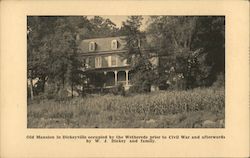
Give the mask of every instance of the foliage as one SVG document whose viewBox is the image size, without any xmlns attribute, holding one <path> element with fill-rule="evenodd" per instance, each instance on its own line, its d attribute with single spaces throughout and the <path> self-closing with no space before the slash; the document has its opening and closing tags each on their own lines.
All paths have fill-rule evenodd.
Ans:
<svg viewBox="0 0 250 158">
<path fill-rule="evenodd" d="M 78 90 L 82 88 L 82 95 L 85 88 L 91 85 L 86 84 L 87 79 L 97 81 L 97 86 L 102 87 L 101 82 L 105 80 L 100 74 L 85 74 L 83 70 L 85 65 L 84 60 L 79 55 L 78 45 L 81 40 L 89 38 L 125 35 L 127 54 L 123 57 L 128 59 L 131 69 L 132 82 L 134 86 L 131 91 L 138 92 L 149 92 L 151 85 L 157 85 L 163 89 L 190 89 L 198 87 L 206 87 L 214 85 L 217 87 L 224 84 L 222 79 L 219 79 L 221 74 L 225 73 L 225 17 L 215 16 L 152 16 L 148 22 L 148 28 L 144 31 L 139 30 L 143 20 L 142 16 L 129 16 L 120 29 L 109 19 L 105 19 L 99 16 L 95 16 L 89 19 L 85 16 L 28 16 L 27 23 L 27 46 L 28 50 L 27 57 L 27 78 L 31 81 L 37 78 L 37 82 L 31 83 L 33 95 L 39 95 L 42 93 L 48 93 L 48 96 L 56 95 L 60 89 L 66 89 L 70 86 L 73 98 L 73 90 Z M 150 62 L 153 52 L 155 57 L 159 57 L 159 66 L 156 67 Z M 51 85 L 53 88 L 46 90 Z"/>
<path fill-rule="evenodd" d="M 225 17 L 215 17 L 211 16 L 207 17 L 189 16 L 154 16 L 151 17 L 147 31 L 151 39 L 150 45 L 157 48 L 157 52 L 161 59 L 160 63 L 159 72 L 161 74 L 160 81 L 167 83 L 171 86 L 178 85 L 178 82 L 173 82 L 173 79 L 178 80 L 179 76 L 183 76 L 180 80 L 180 84 L 186 84 L 180 87 L 189 88 L 194 88 L 200 86 L 211 86 L 218 74 L 225 71 L 224 63 L 225 49 L 224 50 L 225 21 Z"/>
<path fill-rule="evenodd" d="M 140 93 L 145 92 L 150 92 L 151 83 L 152 84 L 154 84 L 155 79 L 156 71 L 150 61 L 151 56 L 150 55 L 150 51 L 148 50 L 142 50 L 145 49 L 141 47 L 141 43 L 144 43 L 144 45 L 148 45 L 146 43 L 146 38 L 145 33 L 144 33 L 140 31 L 140 27 L 142 24 L 142 20 L 143 20 L 142 16 L 130 16 L 123 24 L 121 31 L 125 35 L 126 47 L 128 51 L 126 55 L 126 57 L 131 67 L 130 73 L 132 77 L 132 82 L 133 86 L 131 90 L 132 92 L 136 92 Z"/>
<path fill-rule="evenodd" d="M 115 23 L 114 23 L 109 19 L 105 19 L 99 16 L 94 16 L 93 18 L 89 20 L 91 25 L 91 30 L 90 32 L 91 38 L 96 37 L 104 37 L 117 36 L 119 29 L 117 28 Z"/>
<path fill-rule="evenodd" d="M 207 85 L 211 86 L 212 85 L 215 80 L 216 82 L 217 75 L 220 75 L 221 73 L 225 73 L 225 17 L 217 16 L 211 16 L 207 17 L 199 17 L 199 19 L 197 22 L 197 28 L 198 28 L 195 33 L 195 39 L 194 37 L 193 47 L 203 48 L 206 55 L 206 59 L 204 61 L 205 65 L 209 65 L 210 67 L 210 71 L 208 75 L 207 76 L 206 81 Z"/>
<path fill-rule="evenodd" d="M 129 16 L 127 20 L 124 22 L 122 24 L 121 30 L 122 34 L 126 36 L 125 38 L 126 44 L 126 49 L 128 50 L 126 58 L 127 58 L 129 63 L 131 62 L 132 58 L 132 57 L 137 56 L 142 56 L 142 53 L 140 47 L 140 43 L 143 37 L 143 35 L 141 31 L 140 32 L 140 27 L 142 24 L 142 20 L 143 20 L 142 16 Z"/>
<path fill-rule="evenodd" d="M 56 20 L 56 18 L 50 19 L 52 18 L 44 17 L 38 17 L 28 16 L 27 23 L 27 44 L 28 42 L 27 49 L 27 78 L 32 81 L 32 79 L 38 78 L 39 80 L 37 87 L 42 92 L 44 92 L 44 88 L 46 80 L 47 80 L 48 72 L 48 64 L 49 56 L 48 52 L 44 51 L 42 51 L 43 49 L 44 43 L 47 39 L 49 37 L 53 34 L 53 29 L 48 29 L 54 27 L 54 23 Z M 38 90 L 37 95 L 39 92 Z M 33 86 L 32 83 L 31 86 Z"/>
<path fill-rule="evenodd" d="M 213 87 L 218 88 L 225 87 L 225 75 L 223 73 L 219 73 L 221 74 L 217 75 L 216 81 L 213 83 Z"/>
<path fill-rule="evenodd" d="M 84 64 L 79 56 L 78 43 L 81 39 L 85 38 L 89 38 L 101 36 L 110 36 L 117 31 L 116 25 L 108 19 L 104 19 L 98 16 L 96 16 L 90 20 L 86 17 L 74 16 L 73 17 L 69 16 L 49 17 L 43 16 L 28 16 L 27 34 L 28 42 L 28 79 L 39 79 L 38 82 L 34 83 L 34 90 L 36 95 L 45 92 L 45 88 L 50 86 L 57 85 L 61 89 L 65 89 L 66 87 L 70 87 L 72 96 L 73 98 L 73 90 L 78 86 L 83 86 L 85 81 L 87 77 L 83 72 Z M 56 88 L 53 93 L 51 91 L 50 95 L 57 93 L 58 89 Z"/>
<path fill-rule="evenodd" d="M 117 85 L 113 88 L 111 88 L 109 92 L 110 92 L 114 95 L 118 95 L 125 96 L 125 90 L 123 84 L 119 84 Z"/>
</svg>

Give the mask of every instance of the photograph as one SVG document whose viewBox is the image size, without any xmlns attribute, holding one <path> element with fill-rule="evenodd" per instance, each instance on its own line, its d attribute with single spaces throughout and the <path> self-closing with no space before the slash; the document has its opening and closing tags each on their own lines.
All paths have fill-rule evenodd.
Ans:
<svg viewBox="0 0 250 158">
<path fill-rule="evenodd" d="M 91 158 L 164 157 L 249 157 L 249 39 L 249 2 L 244 0 L 231 1 L 223 0 L 210 1 L 188 0 L 157 0 L 113 1 L 87 0 L 81 1 L 59 0 L 55 1 L 41 0 L 32 1 L 26 0 L 0 1 L 0 101 L 0 156 L 5 158 L 24 157 L 78 158 L 87 157 Z"/>
<path fill-rule="evenodd" d="M 226 23 L 225 16 L 207 15 L 127 15 L 69 15 L 65 16 L 26 15 L 27 25 L 26 29 L 27 47 L 27 128 L 163 128 L 225 128 L 225 27 Z"/>
</svg>

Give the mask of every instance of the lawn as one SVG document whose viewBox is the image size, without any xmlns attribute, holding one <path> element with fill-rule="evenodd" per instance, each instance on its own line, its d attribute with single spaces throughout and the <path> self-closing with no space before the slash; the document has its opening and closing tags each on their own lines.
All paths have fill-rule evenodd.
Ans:
<svg viewBox="0 0 250 158">
<path fill-rule="evenodd" d="M 161 91 L 144 94 L 140 94 L 124 96 L 115 96 L 110 94 L 102 95 L 90 95 L 84 98 L 76 97 L 72 99 L 62 101 L 48 100 L 35 100 L 28 103 L 28 124 L 28 128 L 223 128 L 225 120 L 225 94 L 224 89 L 210 89 L 197 89 L 185 91 Z"/>
</svg>

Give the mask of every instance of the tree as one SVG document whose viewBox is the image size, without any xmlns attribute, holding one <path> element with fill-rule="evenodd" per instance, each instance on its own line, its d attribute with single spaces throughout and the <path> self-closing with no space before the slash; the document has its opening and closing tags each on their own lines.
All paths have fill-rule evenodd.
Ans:
<svg viewBox="0 0 250 158">
<path fill-rule="evenodd" d="M 115 24 L 109 19 L 105 19 L 99 16 L 94 16 L 93 18 L 89 20 L 91 27 L 89 34 L 91 38 L 100 37 L 104 37 L 117 36 L 117 34 L 119 30 L 116 26 L 116 24 Z"/>
<path fill-rule="evenodd" d="M 140 26 L 142 25 L 142 20 L 143 20 L 142 16 L 129 16 L 127 20 L 126 21 L 122 23 L 121 32 L 120 30 L 121 34 L 122 34 L 126 36 L 124 39 L 126 42 L 126 49 L 128 50 L 126 58 L 130 61 L 133 56 L 139 57 L 142 56 L 140 45 L 140 43 L 143 38 L 143 34 L 140 30 Z"/>
<path fill-rule="evenodd" d="M 129 16 L 128 18 L 123 24 L 121 28 L 121 34 L 125 35 L 124 41 L 125 39 L 126 43 L 126 49 L 128 50 L 124 57 L 126 58 L 131 67 L 130 73 L 131 75 L 133 85 L 134 85 L 132 89 L 137 92 L 149 92 L 150 90 L 151 85 L 155 79 L 155 77 L 156 73 L 154 68 L 150 61 L 151 56 L 150 55 L 151 51 L 141 47 L 146 47 L 147 43 L 145 33 L 140 31 L 140 27 L 142 24 L 142 20 L 143 20 L 142 16 Z"/>
<path fill-rule="evenodd" d="M 87 75 L 81 70 L 84 66 L 84 62 L 80 59 L 78 45 L 82 39 L 98 37 L 115 36 L 119 29 L 116 26 L 110 19 L 105 19 L 96 15 L 93 19 L 89 19 L 85 16 L 29 16 L 27 25 L 28 55 L 28 78 L 30 81 L 32 90 L 36 96 L 40 93 L 44 93 L 46 89 L 44 85 L 49 84 L 48 89 L 51 96 L 56 95 L 59 91 L 68 87 L 71 87 L 71 92 L 73 95 L 73 90 L 81 85 L 83 86 Z M 33 79 L 38 79 L 38 82 L 32 83 Z"/>
<path fill-rule="evenodd" d="M 213 16 L 205 17 L 207 16 L 202 16 L 198 18 L 197 23 L 197 28 L 198 28 L 195 33 L 193 41 L 193 47 L 198 48 L 198 47 L 203 48 L 203 51 L 206 56 L 204 60 L 205 64 L 210 66 L 210 72 L 207 77 L 206 80 L 206 85 L 210 86 L 211 85 L 215 82 L 218 75 L 226 73 L 225 72 L 225 17 L 221 16 Z"/>
<path fill-rule="evenodd" d="M 192 39 L 193 33 L 195 29 L 196 17 L 185 17 L 181 16 L 177 17 L 171 16 L 172 17 L 166 16 L 151 17 L 151 23 L 147 29 L 149 36 L 151 36 L 152 40 L 151 44 L 158 49 L 157 53 L 161 58 L 160 66 L 159 70 L 160 74 L 166 78 L 161 80 L 166 83 L 166 82 L 170 85 L 174 86 L 178 86 L 178 81 L 181 81 L 183 77 L 187 80 L 188 79 L 192 79 L 187 77 L 188 76 L 187 71 L 187 63 L 188 59 L 187 58 L 191 56 L 192 48 L 191 50 Z"/>
<path fill-rule="evenodd" d="M 82 66 L 82 65 L 79 59 L 78 54 L 76 37 L 78 30 L 79 23 L 75 23 L 73 22 L 74 18 L 72 17 L 60 17 L 56 22 L 55 27 L 55 31 L 52 41 L 51 39 L 52 46 L 50 46 L 51 50 L 49 65 L 50 65 L 50 73 L 49 78 L 51 79 L 52 83 L 52 84 L 56 84 L 55 94 L 59 90 L 63 90 L 63 88 L 66 92 L 68 87 L 71 87 L 71 93 L 73 98 L 74 85 L 75 86 L 80 84 L 80 70 Z"/>
<path fill-rule="evenodd" d="M 38 92 L 44 92 L 45 82 L 49 81 L 49 84 L 54 84 L 54 86 L 51 86 L 55 94 L 62 88 L 67 84 L 73 85 L 74 84 L 78 84 L 76 76 L 79 76 L 79 70 L 81 66 L 80 62 L 77 61 L 78 57 L 76 40 L 76 36 L 79 31 L 84 25 L 84 17 L 42 17 L 32 16 L 28 18 L 28 34 L 27 32 L 28 40 L 28 67 L 29 73 L 28 78 L 32 79 L 39 78 L 36 88 Z"/>
<path fill-rule="evenodd" d="M 181 16 L 154 16 L 156 17 L 151 17 L 149 26 L 147 29 L 148 36 L 152 38 L 151 46 L 158 48 L 157 53 L 161 56 L 160 69 L 160 73 L 163 79 L 160 79 L 161 81 L 166 82 L 170 85 L 178 84 L 178 82 L 185 83 L 187 88 L 193 88 L 199 86 L 209 86 L 214 80 L 210 76 L 214 76 L 211 74 L 216 74 L 212 70 L 215 68 L 213 63 L 223 63 L 222 57 L 225 52 L 222 48 L 224 43 L 224 35 L 223 34 L 224 30 L 223 17 L 201 17 L 187 16 L 189 17 Z M 215 45 L 213 37 L 219 37 Z M 211 49 L 213 44 L 217 50 Z M 219 57 L 220 61 L 216 61 L 215 58 L 218 57 Z M 210 56 L 216 57 L 214 58 L 213 60 Z M 213 53 L 211 52 L 219 52 L 221 53 Z M 217 30 L 212 28 L 217 28 Z M 172 81 L 175 80 L 175 83 Z"/>
<path fill-rule="evenodd" d="M 56 19 L 51 19 L 47 17 L 40 17 L 28 16 L 27 21 L 27 44 L 28 42 L 27 49 L 27 65 L 28 73 L 27 75 L 30 80 L 31 86 L 32 87 L 34 86 L 32 82 L 32 80 L 36 78 L 40 79 L 36 82 L 40 84 L 36 87 L 36 89 L 31 88 L 35 90 L 35 94 L 37 94 L 44 91 L 44 86 L 47 79 L 48 73 L 48 67 L 47 62 L 49 58 L 49 56 L 48 52 L 43 50 L 43 48 L 47 46 L 46 45 L 48 39 L 53 33 L 54 21 L 55 23 Z M 36 90 L 39 88 L 40 88 L 40 90 Z"/>
</svg>

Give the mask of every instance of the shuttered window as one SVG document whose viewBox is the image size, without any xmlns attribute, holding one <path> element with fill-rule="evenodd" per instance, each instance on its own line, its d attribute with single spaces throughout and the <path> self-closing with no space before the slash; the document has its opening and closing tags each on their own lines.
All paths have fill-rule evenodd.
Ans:
<svg viewBox="0 0 250 158">
<path fill-rule="evenodd" d="M 111 48 L 112 50 L 116 50 L 118 47 L 118 41 L 116 40 L 112 40 L 111 44 Z"/>
<path fill-rule="evenodd" d="M 96 46 L 95 42 L 90 42 L 89 45 L 89 51 L 95 51 L 96 47 Z"/>
<path fill-rule="evenodd" d="M 96 68 L 100 68 L 102 66 L 102 62 L 101 58 L 102 60 L 101 56 L 97 56 L 96 58 L 95 56 L 95 66 Z"/>
</svg>

